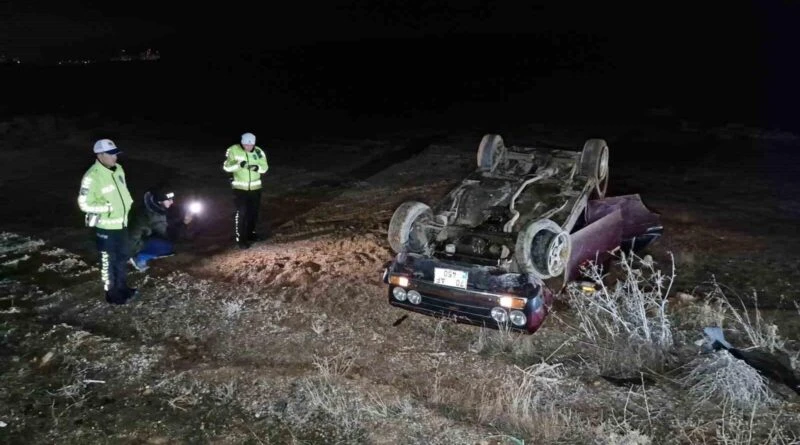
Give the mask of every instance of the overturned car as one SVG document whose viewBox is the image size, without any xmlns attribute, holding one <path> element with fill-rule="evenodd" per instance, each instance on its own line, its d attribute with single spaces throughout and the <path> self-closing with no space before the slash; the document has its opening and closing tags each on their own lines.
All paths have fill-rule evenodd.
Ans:
<svg viewBox="0 0 800 445">
<path fill-rule="evenodd" d="M 609 174 L 609 147 L 604 139 L 588 139 L 580 151 L 555 148 L 506 146 L 500 135 L 486 134 L 480 142 L 477 153 L 477 168 L 433 207 L 418 201 L 403 202 L 395 211 L 389 223 L 388 242 L 397 255 L 385 268 L 382 279 L 388 286 L 388 298 L 391 305 L 428 315 L 451 318 L 459 322 L 495 328 L 504 327 L 529 333 L 535 332 L 542 324 L 555 294 L 565 285 L 580 278 L 580 266 L 589 261 L 603 262 L 615 248 L 640 250 L 663 234 L 659 216 L 647 209 L 638 195 L 606 197 Z"/>
</svg>

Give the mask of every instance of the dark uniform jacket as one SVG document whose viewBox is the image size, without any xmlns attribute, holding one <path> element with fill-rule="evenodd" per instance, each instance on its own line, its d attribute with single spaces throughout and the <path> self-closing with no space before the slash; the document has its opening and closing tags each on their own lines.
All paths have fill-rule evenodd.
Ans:
<svg viewBox="0 0 800 445">
<path fill-rule="evenodd" d="M 131 222 L 129 230 L 129 245 L 131 253 L 134 255 L 140 251 L 148 237 L 157 236 L 169 240 L 168 227 L 167 210 L 156 202 L 151 192 L 147 192 L 142 200 L 134 205 L 131 217 Z"/>
</svg>

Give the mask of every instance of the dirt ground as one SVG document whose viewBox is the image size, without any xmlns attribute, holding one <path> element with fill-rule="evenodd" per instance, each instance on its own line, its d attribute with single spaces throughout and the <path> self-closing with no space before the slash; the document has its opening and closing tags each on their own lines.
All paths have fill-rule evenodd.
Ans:
<svg viewBox="0 0 800 445">
<path fill-rule="evenodd" d="M 731 125 L 713 128 L 657 118 L 642 126 L 610 125 L 581 128 L 530 123 L 503 133 L 507 143 L 549 142 L 578 148 L 587 137 L 606 137 L 611 149 L 609 195 L 640 193 L 647 206 L 660 213 L 666 234 L 649 252 L 663 272 L 677 274 L 668 295 L 674 308 L 675 346 L 668 364 L 657 370 L 635 369 L 642 384 L 618 387 L 599 375 L 632 370 L 582 340 L 571 307 L 562 301 L 540 331 L 530 336 L 466 326 L 406 312 L 390 306 L 380 277 L 383 265 L 393 257 L 385 235 L 393 209 L 409 198 L 433 203 L 472 170 L 482 131 L 405 130 L 364 136 L 262 140 L 270 161 L 262 203 L 262 222 L 274 235 L 244 252 L 233 248 L 232 198 L 221 164 L 226 144 L 186 144 L 166 138 L 153 123 L 99 124 L 94 117 L 67 120 L 48 116 L 31 116 L 0 124 L 0 184 L 5 214 L 0 230 L 0 443 L 250 444 L 321 443 L 420 444 L 621 443 L 746 443 L 750 433 L 756 443 L 796 443 L 800 435 L 800 397 L 780 385 L 769 385 L 775 403 L 731 424 L 725 412 L 695 402 L 681 383 L 682 373 L 698 357 L 705 297 L 716 282 L 738 307 L 740 297 L 753 316 L 756 302 L 767 325 L 773 323 L 795 365 L 798 358 L 800 257 L 798 164 L 800 140 L 793 135 Z M 90 144 L 101 133 L 110 134 L 126 152 L 121 158 L 135 199 L 162 177 L 171 177 L 179 198 L 203 200 L 200 236 L 178 246 L 178 255 L 154 261 L 147 272 L 129 271 L 129 281 L 141 291 L 141 300 L 125 307 L 110 306 L 104 302 L 94 249 L 76 202 L 80 177 L 92 161 Z M 47 166 L 29 162 L 32 143 L 46 150 Z M 534 391 L 520 394 L 536 371 Z M 681 293 L 695 297 L 690 301 L 674 298 Z"/>
</svg>

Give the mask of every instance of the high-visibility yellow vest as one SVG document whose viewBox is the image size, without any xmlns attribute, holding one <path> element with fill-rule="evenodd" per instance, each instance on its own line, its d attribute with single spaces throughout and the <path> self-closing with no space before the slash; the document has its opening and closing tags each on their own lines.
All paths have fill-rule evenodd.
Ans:
<svg viewBox="0 0 800 445">
<path fill-rule="evenodd" d="M 78 199 L 80 210 L 88 214 L 93 214 L 98 216 L 95 227 L 108 230 L 122 229 L 128 225 L 128 215 L 133 201 L 127 187 L 124 170 L 118 163 L 113 170 L 106 167 L 98 160 L 87 170 L 82 179 Z"/>
<path fill-rule="evenodd" d="M 226 152 L 226 158 L 223 164 L 223 170 L 233 175 L 231 184 L 234 189 L 245 190 L 256 190 L 261 189 L 261 175 L 268 171 L 268 164 L 266 156 L 263 150 L 256 145 L 251 152 L 247 152 L 240 144 L 236 144 L 229 147 Z M 256 170 L 251 169 L 251 166 L 257 166 Z M 245 162 L 244 168 L 240 165 L 243 161 Z"/>
</svg>

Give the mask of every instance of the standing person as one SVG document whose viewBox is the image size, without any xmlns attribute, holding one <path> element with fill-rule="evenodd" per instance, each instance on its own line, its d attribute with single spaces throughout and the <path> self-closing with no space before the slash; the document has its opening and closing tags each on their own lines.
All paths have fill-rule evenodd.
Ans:
<svg viewBox="0 0 800 445">
<path fill-rule="evenodd" d="M 128 216 L 132 203 L 132 199 L 126 183 L 124 169 L 117 162 L 117 156 L 121 151 L 111 139 L 100 139 L 94 145 L 93 150 L 98 160 L 87 170 L 82 179 L 78 199 L 79 208 L 86 214 L 86 226 L 94 228 L 96 245 L 100 255 L 101 278 L 104 285 L 106 301 L 112 304 L 125 304 L 132 300 L 137 290 L 126 285 L 126 264 L 129 257 L 127 245 L 128 239 Z"/>
<path fill-rule="evenodd" d="M 261 175 L 266 173 L 269 167 L 265 153 L 261 148 L 255 145 L 256 139 L 255 135 L 251 133 L 243 133 L 239 144 L 235 144 L 229 147 L 226 152 L 226 159 L 223 165 L 224 172 L 232 173 L 232 185 L 236 210 L 234 222 L 235 239 L 239 248 L 246 249 L 250 247 L 250 243 L 262 239 L 255 231 L 259 213 L 262 187 Z"/>
</svg>

